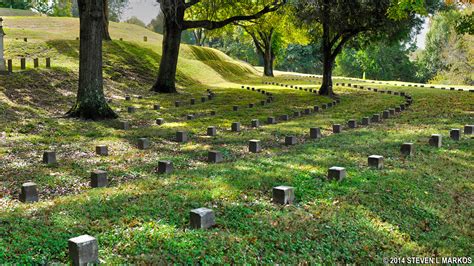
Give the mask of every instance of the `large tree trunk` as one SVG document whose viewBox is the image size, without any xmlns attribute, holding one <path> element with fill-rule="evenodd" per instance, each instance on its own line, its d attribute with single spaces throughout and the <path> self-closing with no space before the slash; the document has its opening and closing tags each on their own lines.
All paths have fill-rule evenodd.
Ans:
<svg viewBox="0 0 474 266">
<path fill-rule="evenodd" d="M 332 96 L 334 93 L 333 94 L 332 81 L 332 73 L 333 69 L 334 61 L 331 56 L 329 50 L 328 55 L 325 51 L 323 58 L 323 79 L 320 90 L 319 89 L 319 94 L 322 95 Z"/>
<path fill-rule="evenodd" d="M 109 31 L 109 6 L 108 8 L 109 1 L 107 0 L 103 0 L 103 9 L 104 17 L 103 15 L 104 21 L 103 40 L 110 41 L 111 39 Z"/>
<path fill-rule="evenodd" d="M 158 78 L 156 82 L 152 88 L 153 91 L 163 93 L 176 93 L 177 91 L 175 85 L 177 66 L 180 46 L 181 40 L 181 36 L 182 30 L 176 27 L 176 25 L 170 22 L 165 24 L 163 40 L 163 51 L 160 64 Z"/>
<path fill-rule="evenodd" d="M 273 73 L 273 69 L 274 55 L 271 48 L 271 43 L 270 46 L 265 48 L 265 52 L 263 57 L 264 61 L 264 76 L 273 77 L 274 75 Z"/>
<path fill-rule="evenodd" d="M 78 0 L 80 19 L 80 51 L 79 74 L 79 85 L 76 102 L 72 109 L 68 112 L 68 116 L 97 120 L 103 119 L 116 118 L 117 116 L 108 105 L 104 96 L 103 87 L 102 64 L 102 48 L 103 26 L 103 5 L 102 1 L 90 0 Z"/>
</svg>

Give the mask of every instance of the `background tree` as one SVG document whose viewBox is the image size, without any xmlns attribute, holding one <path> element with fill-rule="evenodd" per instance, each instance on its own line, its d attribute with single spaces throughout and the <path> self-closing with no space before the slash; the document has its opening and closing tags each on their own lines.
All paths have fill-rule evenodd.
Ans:
<svg viewBox="0 0 474 266">
<path fill-rule="evenodd" d="M 72 117 L 97 120 L 102 119 L 116 118 L 117 116 L 108 105 L 104 96 L 103 87 L 102 62 L 102 44 L 104 16 L 104 6 L 102 1 L 90 0 L 78 0 L 78 4 L 80 16 L 80 38 L 79 73 L 79 86 L 75 105 L 71 109 L 67 114 Z"/>
<path fill-rule="evenodd" d="M 151 20 L 147 27 L 148 28 L 153 31 L 157 33 L 163 34 L 164 32 L 164 17 L 163 13 L 160 12 L 157 16 L 157 17 Z"/>
<path fill-rule="evenodd" d="M 189 29 L 202 28 L 209 30 L 220 28 L 236 21 L 255 19 L 260 17 L 265 14 L 276 10 L 287 1 L 283 0 L 268 0 L 268 5 L 257 12 L 249 14 L 237 14 L 232 10 L 240 10 L 239 5 L 248 3 L 244 3 L 226 0 L 215 1 L 207 0 L 192 0 L 187 2 L 184 0 L 157 0 L 164 15 L 164 26 L 163 49 L 157 81 L 152 88 L 153 91 L 164 93 L 176 93 L 175 81 L 178 58 L 182 32 Z M 185 19 L 186 12 L 193 8 L 199 8 L 200 5 L 204 5 L 208 8 L 212 8 L 211 16 L 207 19 L 193 20 L 189 20 Z"/>
<path fill-rule="evenodd" d="M 425 12 L 426 8 L 423 1 L 418 1 L 404 0 L 400 1 L 390 0 L 299 0 L 296 5 L 300 19 L 304 22 L 310 24 L 316 22 L 321 25 L 321 45 L 323 57 L 323 79 L 319 94 L 333 96 L 332 81 L 332 73 L 336 57 L 342 50 L 345 44 L 352 40 L 356 36 L 364 34 L 366 38 L 386 38 L 395 39 L 410 34 L 413 27 L 422 25 L 422 19 L 416 14 Z"/>
<path fill-rule="evenodd" d="M 138 18 L 135 16 L 133 16 L 123 22 L 136 25 L 143 27 L 146 27 L 146 24 Z"/>
</svg>

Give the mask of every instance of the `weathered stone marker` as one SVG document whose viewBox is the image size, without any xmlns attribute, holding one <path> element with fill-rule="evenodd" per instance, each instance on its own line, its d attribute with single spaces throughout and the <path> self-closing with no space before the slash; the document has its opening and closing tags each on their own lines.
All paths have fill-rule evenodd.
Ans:
<svg viewBox="0 0 474 266">
<path fill-rule="evenodd" d="M 474 125 L 465 125 L 464 128 L 464 134 L 467 135 L 473 135 L 474 133 Z"/>
<path fill-rule="evenodd" d="M 301 116 L 301 112 L 299 111 L 295 111 L 294 113 L 294 117 L 300 117 Z"/>
<path fill-rule="evenodd" d="M 322 108 L 323 110 L 328 108 L 328 105 L 326 104 L 322 104 Z"/>
<path fill-rule="evenodd" d="M 175 107 L 180 107 L 181 103 L 180 101 L 175 101 Z"/>
<path fill-rule="evenodd" d="M 241 130 L 241 126 L 240 122 L 233 122 L 231 126 L 231 131 L 234 132 L 240 132 Z"/>
<path fill-rule="evenodd" d="M 21 191 L 19 196 L 19 200 L 24 203 L 31 202 L 37 202 L 39 199 L 37 188 L 37 186 L 35 183 L 31 182 L 27 182 L 27 183 L 22 184 Z"/>
<path fill-rule="evenodd" d="M 384 110 L 382 115 L 383 119 L 387 119 L 390 118 L 390 112 L 388 110 Z"/>
<path fill-rule="evenodd" d="M 237 106 L 233 106 L 233 111 L 238 111 L 239 107 Z"/>
<path fill-rule="evenodd" d="M 400 150 L 402 154 L 402 155 L 409 156 L 413 155 L 414 151 L 414 144 L 412 143 L 403 143 L 401 146 L 401 150 Z"/>
<path fill-rule="evenodd" d="M 280 120 L 285 121 L 289 121 L 289 115 L 282 115 L 280 118 Z"/>
<path fill-rule="evenodd" d="M 93 237 L 89 235 L 82 235 L 77 237 L 69 239 L 68 244 L 69 256 L 71 260 L 73 265 L 78 266 L 82 266 L 95 264 L 99 264 L 98 253 L 98 244 L 97 240 Z"/>
<path fill-rule="evenodd" d="M 128 121 L 120 121 L 118 126 L 120 130 L 121 129 L 124 130 L 128 130 L 130 127 L 130 125 Z"/>
<path fill-rule="evenodd" d="M 395 109 L 392 108 L 388 110 L 390 114 L 390 116 L 394 116 L 395 114 Z"/>
<path fill-rule="evenodd" d="M 310 138 L 313 139 L 317 139 L 322 137 L 321 130 L 319 127 L 312 127 L 314 128 L 310 128 Z"/>
<path fill-rule="evenodd" d="M 267 123 L 270 124 L 276 124 L 276 120 L 275 117 L 268 117 L 267 119 Z"/>
<path fill-rule="evenodd" d="M 430 136 L 429 142 L 430 146 L 438 147 L 438 148 L 442 146 L 442 135 L 438 134 L 434 134 Z"/>
<path fill-rule="evenodd" d="M 265 106 L 266 105 L 266 101 L 265 100 L 261 100 L 263 101 L 260 101 L 260 105 Z"/>
<path fill-rule="evenodd" d="M 161 108 L 161 106 L 157 104 L 156 103 L 153 107 L 154 110 L 160 110 Z"/>
<path fill-rule="evenodd" d="M 258 119 L 253 119 L 251 122 L 251 126 L 254 128 L 258 128 L 260 125 L 260 123 Z"/>
<path fill-rule="evenodd" d="M 190 120 L 194 119 L 194 115 L 193 114 L 189 114 L 188 116 L 187 114 L 187 120 Z"/>
<path fill-rule="evenodd" d="M 149 139 L 145 138 L 140 138 L 138 139 L 138 143 L 137 145 L 138 149 L 143 150 L 148 149 L 150 145 L 150 143 Z"/>
<path fill-rule="evenodd" d="M 131 101 L 131 96 L 127 95 L 125 97 L 126 102 L 127 101 Z"/>
<path fill-rule="evenodd" d="M 370 118 L 368 117 L 364 117 L 363 119 L 362 117 L 362 121 L 361 124 L 364 125 L 369 125 L 370 123 Z"/>
<path fill-rule="evenodd" d="M 158 173 L 161 174 L 167 174 L 172 172 L 173 170 L 173 163 L 170 161 L 165 161 L 163 160 L 158 162 Z"/>
<path fill-rule="evenodd" d="M 20 61 L 22 71 L 23 70 L 27 69 L 26 68 L 26 58 L 21 58 Z"/>
<path fill-rule="evenodd" d="M 46 68 L 51 68 L 51 58 L 46 58 L 45 60 Z"/>
<path fill-rule="evenodd" d="M 357 126 L 357 124 L 356 120 L 352 119 L 348 121 L 348 127 L 353 129 L 354 128 L 358 127 Z"/>
<path fill-rule="evenodd" d="M 34 68 L 38 68 L 39 66 L 39 59 L 38 58 L 34 58 L 33 60 L 34 64 Z"/>
<path fill-rule="evenodd" d="M 199 209 L 194 209 L 190 211 L 190 224 L 191 228 L 196 229 L 207 229 L 212 227 L 216 224 L 215 221 L 215 217 L 214 213 L 211 209 L 205 208 L 197 208 Z"/>
<path fill-rule="evenodd" d="M 223 161 L 223 154 L 221 152 L 217 151 L 209 151 L 208 154 L 208 162 L 211 163 L 219 163 Z"/>
<path fill-rule="evenodd" d="M 96 154 L 102 156 L 108 156 L 108 147 L 105 145 L 99 145 L 97 146 L 96 147 Z"/>
<path fill-rule="evenodd" d="M 129 106 L 127 109 L 128 113 L 135 113 L 136 112 L 136 108 L 133 106 Z"/>
<path fill-rule="evenodd" d="M 401 112 L 401 108 L 399 107 L 395 107 L 395 111 L 396 113 L 400 113 Z"/>
<path fill-rule="evenodd" d="M 52 151 L 45 151 L 43 154 L 43 163 L 46 164 L 53 164 L 57 163 L 56 156 L 56 152 Z"/>
<path fill-rule="evenodd" d="M 207 98 L 205 97 L 201 97 L 201 101 L 202 103 L 206 102 Z"/>
<path fill-rule="evenodd" d="M 286 186 L 277 186 L 272 189 L 273 202 L 277 204 L 284 205 L 291 204 L 293 203 L 295 198 L 294 191 L 294 187 Z"/>
<path fill-rule="evenodd" d="M 210 114 L 211 116 L 215 116 L 216 115 L 216 111 L 211 111 Z"/>
<path fill-rule="evenodd" d="M 187 132 L 183 131 L 177 131 L 176 134 L 176 141 L 179 143 L 184 143 L 188 141 L 188 137 Z"/>
<path fill-rule="evenodd" d="M 328 179 L 331 180 L 342 181 L 346 176 L 346 169 L 342 167 L 339 167 L 335 166 L 328 169 Z"/>
<path fill-rule="evenodd" d="M 450 138 L 454 140 L 459 141 L 461 138 L 461 130 L 459 129 L 451 129 L 450 132 Z"/>
<path fill-rule="evenodd" d="M 260 140 L 250 140 L 249 143 L 249 151 L 253 153 L 257 153 L 261 152 L 261 144 Z"/>
<path fill-rule="evenodd" d="M 193 105 L 196 103 L 196 99 L 195 98 L 191 98 L 193 99 L 190 99 L 190 104 Z"/>
<path fill-rule="evenodd" d="M 217 135 L 217 131 L 215 126 L 209 126 L 207 129 L 207 135 L 210 136 L 215 136 Z"/>
<path fill-rule="evenodd" d="M 368 163 L 369 167 L 372 167 L 378 169 L 383 169 L 384 163 L 384 157 L 379 155 L 372 155 L 368 157 Z"/>
<path fill-rule="evenodd" d="M 147 42 L 148 40 L 147 36 L 144 36 L 143 38 L 144 42 Z"/>
<path fill-rule="evenodd" d="M 319 106 L 314 106 L 313 108 L 314 112 L 319 112 L 319 108 L 320 110 Z"/>
<path fill-rule="evenodd" d="M 106 187 L 108 185 L 107 172 L 102 170 L 96 170 L 92 172 L 91 171 L 90 184 L 92 188 Z"/>
<path fill-rule="evenodd" d="M 7 61 L 8 67 L 8 72 L 11 73 L 13 72 L 13 63 L 12 59 L 8 59 Z"/>
<path fill-rule="evenodd" d="M 334 124 L 333 127 L 333 133 L 341 133 L 342 129 L 342 126 L 339 124 Z"/>
<path fill-rule="evenodd" d="M 165 121 L 164 120 L 163 118 L 160 118 L 156 119 L 156 124 L 159 125 L 163 125 Z"/>
<path fill-rule="evenodd" d="M 292 145 L 296 145 L 297 141 L 297 138 L 294 136 L 286 136 L 285 139 L 285 145 L 289 146 Z"/>
<path fill-rule="evenodd" d="M 372 122 L 376 123 L 381 121 L 380 116 L 380 114 L 374 114 L 372 117 Z"/>
</svg>

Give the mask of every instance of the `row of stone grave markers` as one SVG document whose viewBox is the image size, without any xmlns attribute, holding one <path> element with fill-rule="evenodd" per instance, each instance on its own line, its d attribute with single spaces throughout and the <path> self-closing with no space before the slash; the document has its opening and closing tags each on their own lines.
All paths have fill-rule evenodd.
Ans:
<svg viewBox="0 0 474 266">
<path fill-rule="evenodd" d="M 13 71 L 13 59 L 7 59 L 7 71 L 10 73 L 14 72 Z M 20 58 L 20 68 L 21 70 L 25 70 L 26 69 L 26 65 L 27 59 L 25 58 Z M 40 64 L 39 63 L 39 58 L 33 58 L 33 64 L 34 68 L 39 68 Z M 47 68 L 51 68 L 51 58 L 45 58 L 45 67 Z"/>
<path fill-rule="evenodd" d="M 98 252 L 98 244 L 97 239 L 89 235 L 82 235 L 68 240 L 68 248 L 70 258 L 74 264 L 99 263 Z M 194 229 L 207 229 L 212 227 L 216 224 L 214 211 L 212 209 L 204 208 L 198 208 L 190 211 L 189 215 L 190 227 Z M 277 186 L 272 189 L 272 198 L 274 203 L 283 205 L 292 204 L 295 199 L 294 187 L 288 186 Z M 345 168 L 335 166 L 328 169 L 328 179 L 342 181 L 347 175 Z M 383 156 L 375 155 L 368 156 L 368 166 L 378 169 L 383 169 Z M 254 152 L 259 152 L 261 149 L 259 140 L 252 140 L 249 142 L 250 150 Z M 215 161 L 221 161 L 223 155 L 212 150 L 208 155 Z M 289 136 L 284 140 L 288 144 L 294 144 L 294 137 Z M 164 168 L 171 165 L 167 165 L 163 165 L 163 171 L 167 171 Z M 405 143 L 402 146 L 402 152 L 404 151 Z M 172 166 L 171 166 L 168 172 L 172 170 Z M 410 145 L 410 153 L 412 148 Z M 320 131 L 318 131 L 319 135 L 320 137 Z"/>
<path fill-rule="evenodd" d="M 70 258 L 74 264 L 95 263 L 99 262 L 98 255 L 98 242 L 94 237 L 87 235 L 83 235 L 68 240 L 68 246 Z M 190 226 L 195 229 L 206 229 L 215 226 L 215 216 L 213 210 L 206 208 L 192 209 L 189 214 Z M 277 186 L 272 189 L 273 202 L 277 204 L 291 204 L 295 201 L 294 187 L 286 186 Z M 19 198 L 23 201 L 38 201 L 38 194 L 36 188 L 30 183 L 26 183 Z M 108 182 L 105 171 L 95 171 L 91 173 L 91 187 L 101 187 L 106 186 Z M 328 169 L 327 179 L 341 181 L 347 176 L 346 168 L 335 166 Z M 378 169 L 383 169 L 383 156 L 377 155 L 372 155 L 368 157 L 368 166 Z M 159 161 L 158 173 L 170 173 L 173 169 L 171 161 Z M 413 143 L 403 143 L 400 150 L 402 154 L 408 156 L 413 154 Z M 261 152 L 260 140 L 249 140 L 249 150 L 252 152 Z M 222 161 L 222 154 L 214 151 L 209 151 L 209 161 L 219 162 Z M 441 135 L 433 135 L 430 139 L 429 144 L 437 147 L 441 146 Z M 46 152 L 43 157 L 43 161 L 56 162 L 55 153 L 50 152 Z M 395 112 L 404 110 L 401 107 L 406 107 L 412 104 L 411 96 L 407 95 L 400 95 L 405 97 L 406 103 L 401 105 L 399 110 L 395 108 Z M 108 156 L 108 151 L 106 146 L 96 146 L 96 151 L 99 155 Z M 321 138 L 320 128 L 312 128 L 310 134 L 311 138 Z M 292 145 L 296 144 L 294 136 L 287 136 L 284 141 L 288 145 Z M 474 125 L 469 125 L 464 128 L 465 134 L 473 134 L 474 130 Z M 350 119 L 348 123 L 349 128 L 355 128 L 356 124 L 355 119 Z M 458 135 L 459 130 L 452 130 L 451 135 L 455 140 Z M 392 112 L 383 111 L 384 118 L 389 118 Z M 380 122 L 380 117 L 376 114 L 376 118 L 374 122 Z M 141 145 L 144 147 L 147 145 L 145 140 Z M 335 128 L 340 132 L 341 126 Z M 371 91 L 377 92 L 376 89 Z M 384 93 L 382 90 L 378 92 Z"/>
<path fill-rule="evenodd" d="M 306 88 L 300 87 L 293 85 L 285 84 L 274 82 L 263 82 L 263 84 L 270 85 L 280 86 L 283 87 L 290 88 L 307 92 L 318 94 L 318 90 L 316 89 Z"/>
<path fill-rule="evenodd" d="M 369 81 L 367 82 L 374 83 L 383 84 L 396 86 L 403 87 L 418 87 L 422 88 L 426 87 L 428 88 L 444 90 L 457 91 L 465 91 L 474 92 L 474 90 L 470 90 L 459 88 L 453 87 L 439 86 L 423 84 L 406 84 L 404 83 L 400 84 L 396 83 L 396 84 L 388 82 L 376 81 Z"/>
</svg>

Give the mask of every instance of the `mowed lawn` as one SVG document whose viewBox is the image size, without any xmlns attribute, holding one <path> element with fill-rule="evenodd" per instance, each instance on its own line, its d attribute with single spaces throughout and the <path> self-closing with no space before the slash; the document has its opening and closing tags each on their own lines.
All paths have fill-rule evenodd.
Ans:
<svg viewBox="0 0 474 266">
<path fill-rule="evenodd" d="M 272 81 L 315 89 L 320 79 L 283 74 L 273 79 L 261 78 L 255 69 L 213 50 L 184 46 L 177 80 L 180 85 L 180 95 L 156 95 L 148 91 L 154 81 L 160 54 L 157 35 L 154 43 L 140 43 L 141 35 L 152 33 L 131 32 L 130 41 L 117 41 L 105 45 L 106 96 L 112 100 L 111 106 L 132 125 L 130 130 L 117 129 L 118 121 L 92 122 L 61 118 L 74 99 L 77 77 L 77 41 L 59 39 L 55 33 L 48 39 L 33 39 L 29 52 L 38 49 L 57 59 L 51 70 L 29 70 L 0 78 L 0 131 L 6 132 L 0 146 L 0 203 L 0 264 L 68 262 L 67 239 L 87 233 L 99 239 L 99 258 L 106 263 L 201 263 L 210 264 L 233 263 L 382 263 L 385 256 L 464 257 L 473 255 L 473 137 L 463 135 L 460 141 L 449 140 L 449 130 L 473 123 L 474 93 L 367 83 L 359 80 L 338 79 L 334 81 L 408 93 L 414 101 L 408 110 L 380 123 L 332 134 L 332 125 L 366 117 L 404 103 L 402 97 L 339 86 L 335 88 L 342 102 L 329 109 L 295 118 L 292 113 L 333 101 L 312 93 L 280 86 L 266 85 L 261 81 Z M 205 206 L 215 211 L 217 227 L 207 230 L 194 230 L 189 228 L 189 210 Z M 272 187 L 281 185 L 295 186 L 296 200 L 294 205 L 283 206 L 272 204 Z M 30 204 L 20 203 L 17 198 L 21 184 L 28 181 L 37 182 L 41 202 Z M 110 188 L 89 189 L 90 172 L 96 169 L 108 170 Z M 341 182 L 331 182 L 326 179 L 328 167 L 345 166 L 349 175 Z M 384 155 L 386 168 L 379 170 L 367 168 L 367 157 L 373 154 Z M 176 168 L 172 174 L 160 175 L 156 171 L 159 160 L 171 160 Z M 56 150 L 59 164 L 47 166 L 40 162 L 44 150 Z M 242 84 L 273 93 L 274 101 L 261 107 L 264 94 L 241 88 Z M 224 163 L 210 164 L 206 161 L 208 150 L 218 150 L 224 154 Z M 400 145 L 405 142 L 415 143 L 415 155 L 407 158 L 400 155 Z M 263 150 L 260 154 L 249 153 L 247 146 L 250 139 L 261 139 Z M 430 134 L 443 134 L 443 147 L 437 148 L 428 145 Z M 189 131 L 190 141 L 184 144 L 173 141 L 177 130 Z M 285 114 L 291 115 L 290 121 L 267 125 L 265 120 L 271 116 L 278 118 Z M 309 138 L 310 127 L 321 127 L 324 138 L 313 141 Z M 95 154 L 95 145 L 108 145 L 110 155 L 104 158 Z M 137 150 L 137 140 L 145 137 L 151 140 L 151 149 Z M 297 146 L 284 146 L 284 138 L 290 135 L 297 136 Z M 207 126 L 217 126 L 218 136 L 206 137 Z M 200 103 L 208 88 L 216 94 L 214 99 Z M 230 132 L 231 122 L 241 122 L 242 132 Z M 37 36 L 49 27 L 39 18 Z M 24 49 L 18 41 L 11 40 L 12 52 Z M 257 129 L 250 127 L 252 119 L 259 119 L 263 126 Z M 117 33 L 126 32 L 119 23 L 113 26 Z M 138 110 L 132 114 L 127 113 L 128 106 L 135 106 Z M 164 118 L 166 124 L 156 125 L 156 118 Z M 194 113 L 198 116 L 191 121 L 186 116 Z M 124 101 L 125 95 L 132 95 L 132 101 Z M 197 103 L 190 106 L 190 98 L 195 98 Z M 153 109 L 154 103 L 161 106 L 159 111 Z M 175 107 L 175 101 L 181 101 L 183 106 Z M 234 105 L 240 106 L 238 111 L 231 110 Z M 63 25 L 76 25 L 69 20 Z"/>
</svg>

